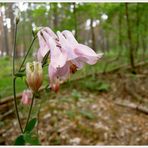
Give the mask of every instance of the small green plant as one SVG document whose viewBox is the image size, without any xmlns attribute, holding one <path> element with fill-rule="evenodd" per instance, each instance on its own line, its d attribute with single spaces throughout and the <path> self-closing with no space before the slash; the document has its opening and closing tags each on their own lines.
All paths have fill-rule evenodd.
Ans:
<svg viewBox="0 0 148 148">
<path fill-rule="evenodd" d="M 99 91 L 102 92 L 106 92 L 110 89 L 110 85 L 108 83 L 102 82 L 101 82 L 98 88 Z"/>
<path fill-rule="evenodd" d="M 33 134 L 33 130 L 37 123 L 37 120 L 38 119 L 34 118 L 31 120 L 30 121 L 27 125 L 23 133 L 17 137 L 15 141 L 15 145 L 23 145 L 27 144 L 36 145 L 40 145 L 40 143 L 38 137 L 34 132 Z"/>
<path fill-rule="evenodd" d="M 66 111 L 67 116 L 71 119 L 75 119 L 74 118 L 76 115 L 76 111 L 74 110 L 68 110 L 70 111 Z"/>
<path fill-rule="evenodd" d="M 79 92 L 75 89 L 73 89 L 72 94 L 73 99 L 76 101 L 78 101 L 79 100 L 81 96 L 80 92 Z"/>
<path fill-rule="evenodd" d="M 108 91 L 110 89 L 110 85 L 106 82 L 95 79 L 89 79 L 86 81 L 82 81 L 81 83 L 82 87 L 87 89 L 91 91 L 95 91 L 104 92 Z"/>
<path fill-rule="evenodd" d="M 90 111 L 85 110 L 81 110 L 80 113 L 80 114 L 86 118 L 91 120 L 94 119 L 95 119 L 95 117 L 94 113 L 93 113 Z"/>
</svg>

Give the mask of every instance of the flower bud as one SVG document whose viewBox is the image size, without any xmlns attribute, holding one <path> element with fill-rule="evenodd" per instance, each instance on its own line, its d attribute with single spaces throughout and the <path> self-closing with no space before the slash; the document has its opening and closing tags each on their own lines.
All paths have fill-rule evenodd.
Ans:
<svg viewBox="0 0 148 148">
<path fill-rule="evenodd" d="M 43 28 L 41 27 L 34 27 L 32 31 L 33 36 L 36 37 L 37 33 Z"/>
<path fill-rule="evenodd" d="M 29 90 L 24 90 L 22 94 L 22 98 L 21 101 L 24 105 L 30 105 L 31 104 L 33 95 L 31 90 L 27 89 Z"/>
<path fill-rule="evenodd" d="M 58 92 L 60 87 L 59 83 L 55 83 L 57 84 L 52 84 L 51 88 L 56 94 Z"/>
<path fill-rule="evenodd" d="M 26 80 L 28 85 L 33 92 L 37 92 L 41 86 L 42 85 L 43 77 L 43 71 L 42 66 L 40 62 L 35 62 L 35 61 L 32 63 L 27 63 L 26 66 Z"/>
<path fill-rule="evenodd" d="M 16 8 L 15 11 L 15 23 L 18 24 L 20 20 L 20 14 L 21 16 L 19 8 Z"/>
</svg>

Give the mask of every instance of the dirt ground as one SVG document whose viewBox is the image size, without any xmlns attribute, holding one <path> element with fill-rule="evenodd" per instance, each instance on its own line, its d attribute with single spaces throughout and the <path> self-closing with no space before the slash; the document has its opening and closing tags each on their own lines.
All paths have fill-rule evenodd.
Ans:
<svg viewBox="0 0 148 148">
<path fill-rule="evenodd" d="M 146 67 L 145 70 L 138 69 L 138 73 L 136 76 L 128 73 L 129 72 L 122 74 L 119 72 L 99 75 L 95 75 L 87 77 L 78 81 L 68 82 L 62 85 L 60 91 L 56 94 L 52 92 L 42 92 L 41 103 L 41 107 L 39 115 L 38 134 L 42 145 L 148 145 L 148 113 L 145 108 L 148 107 L 148 96 L 147 92 L 148 85 L 148 81 Z M 1 124 L 1 136 L 4 142 L 2 144 L 8 145 L 12 145 L 16 136 L 19 132 L 18 125 L 14 115 L 4 120 Z M 98 89 L 100 80 L 104 83 L 109 84 L 109 87 L 105 87 L 105 89 Z M 25 122 L 25 119 L 22 112 L 22 121 Z"/>
</svg>

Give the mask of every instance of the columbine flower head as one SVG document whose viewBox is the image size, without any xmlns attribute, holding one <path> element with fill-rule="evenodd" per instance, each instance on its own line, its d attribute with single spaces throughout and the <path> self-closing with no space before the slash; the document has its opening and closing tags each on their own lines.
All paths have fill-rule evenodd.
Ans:
<svg viewBox="0 0 148 148">
<path fill-rule="evenodd" d="M 56 92 L 59 88 L 59 84 L 60 80 L 66 80 L 69 76 L 71 73 L 75 73 L 75 72 L 83 67 L 85 63 L 92 65 L 96 63 L 102 56 L 103 55 L 102 53 L 96 54 L 93 49 L 92 49 L 85 45 L 78 43 L 77 41 L 71 32 L 67 30 L 63 31 L 62 33 L 58 31 L 56 35 L 50 28 L 46 27 L 39 31 L 38 34 L 39 43 L 40 47 L 37 54 L 38 61 L 42 61 L 43 57 L 47 54 L 48 51 L 50 51 L 50 56 L 49 54 L 50 61 L 48 69 L 49 76 L 51 88 Z"/>
<path fill-rule="evenodd" d="M 42 66 L 40 62 L 36 62 L 34 61 L 33 63 L 29 63 L 29 61 L 26 65 L 26 80 L 28 85 L 33 92 L 37 92 L 41 86 L 42 85 L 43 77 L 43 73 Z"/>
<path fill-rule="evenodd" d="M 57 79 L 57 77 L 61 78 L 61 74 L 63 73 L 57 73 L 57 69 L 58 69 L 64 66 L 66 62 L 66 52 L 65 54 L 61 52 L 60 47 L 58 47 L 58 38 L 56 34 L 49 28 L 45 27 L 47 28 L 45 28 L 38 32 L 39 45 L 40 47 L 37 53 L 37 57 L 38 61 L 42 62 L 42 61 L 44 57 L 50 49 L 50 54 L 49 56 L 50 60 L 49 69 L 48 67 L 49 72 L 49 76 L 51 88 L 55 91 L 57 92 L 57 91 L 59 87 L 59 79 Z"/>
<path fill-rule="evenodd" d="M 33 95 L 31 90 L 27 89 L 28 90 L 24 90 L 22 94 L 22 97 L 21 102 L 25 105 L 30 105 L 32 100 L 32 97 Z"/>
</svg>

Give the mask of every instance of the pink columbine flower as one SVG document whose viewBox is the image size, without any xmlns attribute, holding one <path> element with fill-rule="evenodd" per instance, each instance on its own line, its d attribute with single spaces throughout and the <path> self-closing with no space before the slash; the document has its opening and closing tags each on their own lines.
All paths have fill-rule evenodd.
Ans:
<svg viewBox="0 0 148 148">
<path fill-rule="evenodd" d="M 66 53 L 61 52 L 60 47 L 60 45 L 58 45 L 58 38 L 49 28 L 45 28 L 38 32 L 39 45 L 40 47 L 37 53 L 37 57 L 38 61 L 42 62 L 42 61 L 44 57 L 50 49 L 50 59 L 49 70 L 49 74 L 50 84 L 52 89 L 57 92 L 57 91 L 59 87 L 59 79 L 56 77 L 62 78 L 62 73 L 57 73 L 57 69 L 63 67 L 64 67 L 65 64 L 67 59 L 66 57 Z"/>
<path fill-rule="evenodd" d="M 30 105 L 32 100 L 32 95 L 33 97 L 32 91 L 28 89 L 29 90 L 24 90 L 22 94 L 22 98 L 21 101 L 24 105 Z"/>
<path fill-rule="evenodd" d="M 60 80 L 66 80 L 69 76 L 70 74 L 75 72 L 77 70 L 81 69 L 84 65 L 86 63 L 92 65 L 94 64 L 101 58 L 103 54 L 102 53 L 96 54 L 92 49 L 85 45 L 78 43 L 71 32 L 67 30 L 63 31 L 62 33 L 58 31 L 57 34 L 58 35 L 54 34 L 52 30 L 46 27 L 47 28 L 42 29 L 38 34 L 38 36 L 40 47 L 37 54 L 38 59 L 40 62 L 49 50 L 50 50 L 50 62 L 48 70 L 49 74 L 50 84 L 52 89 L 56 91 L 59 89 L 59 84 Z"/>
<path fill-rule="evenodd" d="M 34 61 L 33 63 L 26 63 L 26 80 L 29 87 L 33 92 L 37 92 L 41 86 L 43 81 L 43 72 L 41 63 L 39 62 Z"/>
<path fill-rule="evenodd" d="M 96 63 L 103 55 L 102 53 L 96 54 L 92 49 L 85 45 L 78 43 L 71 32 L 67 30 L 63 31 L 62 33 L 58 32 L 57 32 L 59 39 L 60 44 L 61 42 L 61 50 L 64 52 L 66 52 L 68 57 L 67 61 L 68 63 L 66 64 L 75 65 L 76 68 L 77 66 L 77 69 L 81 69 L 84 65 L 86 63 L 92 65 Z"/>
</svg>

